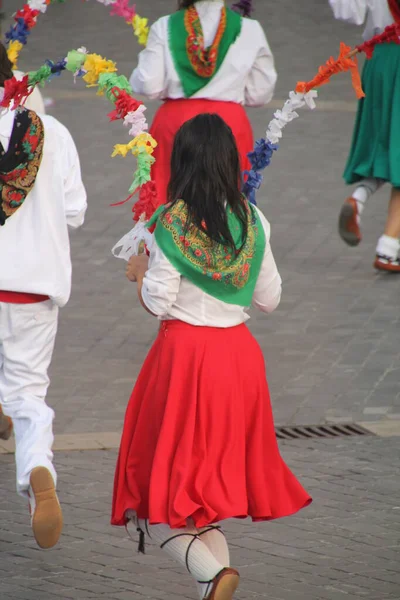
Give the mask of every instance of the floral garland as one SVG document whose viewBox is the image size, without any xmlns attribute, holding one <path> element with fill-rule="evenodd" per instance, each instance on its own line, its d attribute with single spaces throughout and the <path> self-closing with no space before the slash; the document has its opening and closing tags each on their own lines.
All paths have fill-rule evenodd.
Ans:
<svg viewBox="0 0 400 600">
<path fill-rule="evenodd" d="M 62 3 L 66 0 L 28 0 L 26 4 L 20 10 L 15 13 L 14 18 L 15 23 L 11 25 L 9 30 L 5 36 L 8 56 L 15 70 L 19 55 L 23 47 L 26 43 L 32 29 L 36 26 L 38 16 L 45 13 L 50 4 L 58 3 Z M 131 25 L 140 45 L 146 46 L 149 33 L 148 19 L 140 17 L 136 12 L 134 6 L 129 6 L 129 0 L 97 0 L 101 3 L 107 6 L 111 6 L 111 10 L 110 15 L 122 16 L 128 24 Z"/>
<path fill-rule="evenodd" d="M 58 2 L 62 2 L 65 0 L 29 0 L 20 10 L 15 13 L 14 18 L 15 23 L 11 25 L 9 31 L 5 34 L 8 57 L 15 69 L 19 55 L 23 47 L 27 43 L 27 39 L 31 31 L 36 25 L 38 16 L 45 13 L 50 4 Z"/>
<path fill-rule="evenodd" d="M 311 109 L 315 109 L 316 88 L 328 83 L 333 75 L 347 71 L 351 72 L 352 82 L 357 98 L 365 97 L 362 87 L 355 54 L 365 52 L 367 59 L 371 58 L 376 45 L 384 43 L 393 42 L 400 44 L 400 24 L 392 24 L 386 28 L 382 34 L 378 35 L 353 49 L 341 42 L 338 60 L 331 58 L 323 65 L 319 67 L 317 75 L 311 80 L 307 82 L 298 82 L 295 91 L 291 91 L 281 110 L 276 111 L 268 126 L 265 138 L 257 140 L 253 151 L 247 155 L 251 164 L 251 170 L 243 172 L 247 177 L 242 190 L 250 202 L 256 205 L 256 192 L 261 186 L 263 179 L 261 171 L 267 167 L 270 163 L 274 152 L 279 148 L 278 143 L 282 136 L 282 131 L 287 124 L 299 116 L 296 110 L 305 106 Z"/>
<path fill-rule="evenodd" d="M 146 46 L 149 33 L 148 19 L 142 17 L 137 14 L 135 5 L 129 6 L 129 0 L 98 0 L 100 3 L 111 7 L 110 15 L 123 17 L 127 24 L 132 26 L 134 34 L 137 37 L 139 45 Z"/>
<path fill-rule="evenodd" d="M 4 108 L 15 108 L 23 104 L 36 85 L 43 85 L 53 77 L 60 74 L 66 70 L 72 72 L 75 78 L 80 77 L 85 81 L 88 87 L 97 87 L 100 95 L 105 94 L 109 101 L 114 104 L 114 110 L 108 115 L 111 121 L 122 120 L 124 125 L 130 128 L 128 133 L 133 139 L 127 144 L 115 144 L 112 156 L 126 156 L 129 152 L 137 158 L 137 168 L 134 174 L 134 179 L 129 191 L 133 194 L 142 186 L 146 186 L 147 196 L 151 199 L 154 189 L 154 184 L 151 180 L 150 171 L 155 160 L 152 156 L 157 143 L 148 132 L 148 124 L 144 115 L 146 107 L 132 96 L 132 89 L 126 77 L 117 74 L 116 62 L 102 58 L 99 54 L 89 54 L 85 48 L 69 51 L 65 59 L 57 63 L 47 60 L 45 64 L 36 71 L 30 72 L 20 80 L 14 77 L 4 82 L 4 91 L 0 106 Z"/>
<path fill-rule="evenodd" d="M 185 27 L 188 34 L 186 45 L 186 51 L 190 62 L 195 72 L 202 77 L 210 77 L 215 74 L 217 62 L 219 45 L 226 29 L 227 15 L 225 7 L 222 8 L 220 20 L 215 38 L 211 47 L 205 50 L 203 33 L 198 13 L 195 7 L 191 6 L 185 11 Z"/>
</svg>

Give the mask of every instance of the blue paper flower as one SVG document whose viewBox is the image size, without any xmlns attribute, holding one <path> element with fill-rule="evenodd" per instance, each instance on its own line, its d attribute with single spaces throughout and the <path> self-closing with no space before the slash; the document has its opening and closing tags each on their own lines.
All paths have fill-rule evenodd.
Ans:
<svg viewBox="0 0 400 600">
<path fill-rule="evenodd" d="M 45 64 L 49 66 L 51 69 L 52 77 L 51 75 L 50 79 L 55 76 L 60 76 L 62 71 L 64 71 L 66 68 L 67 61 L 65 59 L 56 63 L 54 63 L 50 60 L 48 58 L 45 62 Z"/>
<path fill-rule="evenodd" d="M 252 204 L 256 205 L 256 190 L 259 189 L 263 180 L 263 176 L 259 173 L 253 170 L 248 171 L 246 170 L 243 174 L 248 176 L 243 186 L 243 192 L 247 198 Z"/>
<path fill-rule="evenodd" d="M 8 43 L 12 41 L 18 41 L 24 45 L 27 43 L 27 37 L 30 33 L 25 21 L 21 18 L 18 18 L 15 25 L 11 26 L 9 30 L 5 35 L 5 37 Z"/>
<path fill-rule="evenodd" d="M 253 171 L 258 171 L 262 170 L 269 165 L 274 151 L 278 150 L 278 145 L 268 142 L 264 139 L 260 139 L 256 141 L 254 150 L 247 155 L 251 163 Z"/>
</svg>

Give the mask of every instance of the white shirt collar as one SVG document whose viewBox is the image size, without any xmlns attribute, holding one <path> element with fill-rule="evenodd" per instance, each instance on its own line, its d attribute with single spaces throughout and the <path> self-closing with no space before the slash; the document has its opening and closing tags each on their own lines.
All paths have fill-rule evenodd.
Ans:
<svg viewBox="0 0 400 600">
<path fill-rule="evenodd" d="M 0 114 L 0 140 L 3 146 L 5 151 L 7 151 L 13 128 L 15 114 L 15 110 L 8 110 L 5 112 Z"/>
</svg>

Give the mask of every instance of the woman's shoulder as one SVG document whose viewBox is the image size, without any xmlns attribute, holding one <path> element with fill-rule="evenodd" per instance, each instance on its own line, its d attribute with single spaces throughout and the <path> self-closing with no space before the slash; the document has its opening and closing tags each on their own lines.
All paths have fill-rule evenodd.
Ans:
<svg viewBox="0 0 400 600">
<path fill-rule="evenodd" d="M 152 24 L 150 30 L 152 33 L 156 34 L 160 37 L 164 37 L 168 35 L 168 24 L 170 16 L 171 15 L 167 15 L 161 17 Z"/>
<path fill-rule="evenodd" d="M 260 22 L 254 19 L 248 18 L 242 18 L 242 34 L 252 38 L 254 42 L 261 38 L 263 39 L 265 37 L 265 33 L 263 28 Z"/>
</svg>

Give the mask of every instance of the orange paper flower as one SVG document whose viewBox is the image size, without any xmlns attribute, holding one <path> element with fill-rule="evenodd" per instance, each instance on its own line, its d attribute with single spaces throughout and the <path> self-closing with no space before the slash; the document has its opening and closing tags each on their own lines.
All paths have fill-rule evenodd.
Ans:
<svg viewBox="0 0 400 600">
<path fill-rule="evenodd" d="M 350 58 L 349 54 L 353 49 L 342 42 L 341 41 L 339 57 L 336 61 L 332 56 L 326 63 L 326 64 L 319 67 L 318 73 L 310 82 L 298 82 L 296 88 L 296 92 L 302 93 L 306 93 L 312 89 L 317 88 L 328 83 L 333 75 L 342 72 L 350 71 L 351 73 L 353 87 L 358 98 L 364 97 L 365 95 L 362 89 L 361 80 L 358 68 L 358 64 L 356 56 Z"/>
</svg>

